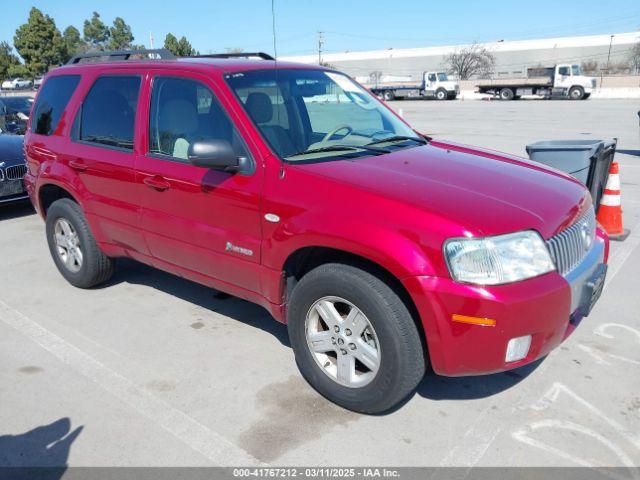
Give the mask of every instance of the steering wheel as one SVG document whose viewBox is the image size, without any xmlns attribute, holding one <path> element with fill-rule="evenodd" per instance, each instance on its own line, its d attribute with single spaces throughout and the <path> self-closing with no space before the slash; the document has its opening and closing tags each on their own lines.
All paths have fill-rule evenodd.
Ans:
<svg viewBox="0 0 640 480">
<path fill-rule="evenodd" d="M 345 136 L 343 138 L 347 137 L 348 136 L 353 132 L 353 128 L 350 126 L 346 124 L 342 124 L 337 126 L 327 133 L 321 141 L 320 143 L 325 143 L 329 141 L 335 134 L 342 130 L 346 130 L 347 132 Z"/>
</svg>

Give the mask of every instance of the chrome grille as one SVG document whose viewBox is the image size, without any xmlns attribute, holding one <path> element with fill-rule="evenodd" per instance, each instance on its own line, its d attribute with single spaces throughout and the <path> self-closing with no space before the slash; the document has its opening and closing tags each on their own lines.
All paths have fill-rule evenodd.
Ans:
<svg viewBox="0 0 640 480">
<path fill-rule="evenodd" d="M 17 165 L 15 166 L 10 166 L 5 169 L 5 175 L 7 180 L 18 180 L 23 178 L 27 171 L 26 165 Z"/>
<path fill-rule="evenodd" d="M 596 224 L 595 214 L 593 208 L 589 208 L 576 222 L 547 241 L 548 248 L 559 273 L 565 275 L 578 265 L 585 257 L 592 243 L 595 238 Z"/>
<path fill-rule="evenodd" d="M 4 171 L 1 167 L 0 169 L 0 181 L 4 181 L 4 176 L 5 178 Z"/>
</svg>

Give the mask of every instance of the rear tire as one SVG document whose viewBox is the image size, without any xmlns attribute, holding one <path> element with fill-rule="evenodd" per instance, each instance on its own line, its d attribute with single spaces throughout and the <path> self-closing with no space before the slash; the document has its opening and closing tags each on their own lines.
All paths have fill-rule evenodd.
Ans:
<svg viewBox="0 0 640 480">
<path fill-rule="evenodd" d="M 509 88 L 503 88 L 502 90 L 501 88 L 499 95 L 501 100 L 508 101 L 513 100 L 515 95 L 513 90 Z"/>
<path fill-rule="evenodd" d="M 383 94 L 383 99 L 386 101 L 391 101 L 395 100 L 395 96 L 393 92 L 391 91 L 385 91 Z"/>
<path fill-rule="evenodd" d="M 320 394 L 336 404 L 354 411 L 373 414 L 383 412 L 398 404 L 414 390 L 424 376 L 426 361 L 419 331 L 406 305 L 388 285 L 375 276 L 356 267 L 336 263 L 321 265 L 308 273 L 297 283 L 291 295 L 287 315 L 289 336 L 301 374 Z M 340 374 L 340 363 L 349 357 L 355 358 L 347 376 Z M 334 316 L 325 323 L 326 315 L 319 312 L 333 312 Z M 350 322 L 354 309 L 359 322 Z M 324 335 L 322 342 L 314 340 L 318 333 Z M 356 328 L 356 323 L 369 326 L 363 329 Z M 372 358 L 374 367 L 368 369 L 367 364 Z M 326 301 L 333 305 L 333 309 L 326 307 Z M 360 363 L 363 354 L 366 362 Z M 313 341 L 314 351 L 309 347 Z"/>
<path fill-rule="evenodd" d="M 585 97 L 585 92 L 583 88 L 579 86 L 573 86 L 569 91 L 569 98 L 572 100 L 581 100 Z"/>
<path fill-rule="evenodd" d="M 64 198 L 54 202 L 47 211 L 46 222 L 46 234 L 50 252 L 59 271 L 68 282 L 79 288 L 90 288 L 107 280 L 112 276 L 114 269 L 113 260 L 106 256 L 99 248 L 91 232 L 87 221 L 80 206 L 71 199 Z"/>
</svg>

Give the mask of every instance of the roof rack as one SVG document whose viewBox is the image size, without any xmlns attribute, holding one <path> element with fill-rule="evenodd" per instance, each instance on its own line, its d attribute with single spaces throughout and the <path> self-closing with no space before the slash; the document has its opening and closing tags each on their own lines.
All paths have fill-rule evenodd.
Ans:
<svg viewBox="0 0 640 480">
<path fill-rule="evenodd" d="M 132 50 L 110 51 L 101 51 L 89 52 L 77 55 L 71 58 L 67 63 L 67 65 L 86 63 L 95 63 L 115 61 L 149 59 L 172 59 L 177 58 L 168 49 L 146 49 L 144 50 Z"/>
<path fill-rule="evenodd" d="M 187 58 L 222 58 L 220 59 L 229 58 L 247 58 L 256 57 L 265 60 L 276 60 L 273 56 L 263 52 L 241 52 L 237 53 L 222 53 L 212 54 L 194 55 Z"/>
</svg>

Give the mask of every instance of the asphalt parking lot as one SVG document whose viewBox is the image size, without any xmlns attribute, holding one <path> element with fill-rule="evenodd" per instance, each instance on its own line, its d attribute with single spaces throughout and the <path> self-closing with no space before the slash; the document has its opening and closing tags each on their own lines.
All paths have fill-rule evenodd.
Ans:
<svg viewBox="0 0 640 480">
<path fill-rule="evenodd" d="M 235 298 L 217 299 L 209 289 L 132 262 L 119 262 L 116 275 L 106 286 L 88 291 L 75 289 L 62 279 L 50 258 L 45 241 L 43 221 L 26 206 L 0 207 L 2 261 L 0 276 L 0 465 L 68 464 L 74 466 L 183 466 L 271 464 L 280 465 L 506 466 L 640 466 L 640 297 L 637 284 L 640 261 L 640 142 L 637 112 L 640 106 L 632 100 L 591 100 L 582 102 L 554 101 L 489 102 L 481 101 L 429 102 L 391 102 L 418 130 L 439 137 L 523 155 L 525 144 L 538 140 L 618 137 L 625 225 L 632 232 L 625 242 L 612 244 L 608 280 L 600 303 L 569 339 L 544 360 L 512 372 L 483 377 L 445 378 L 428 374 L 413 397 L 398 410 L 383 416 L 364 416 L 340 409 L 317 395 L 298 374 L 284 328 L 259 307 Z"/>
</svg>

